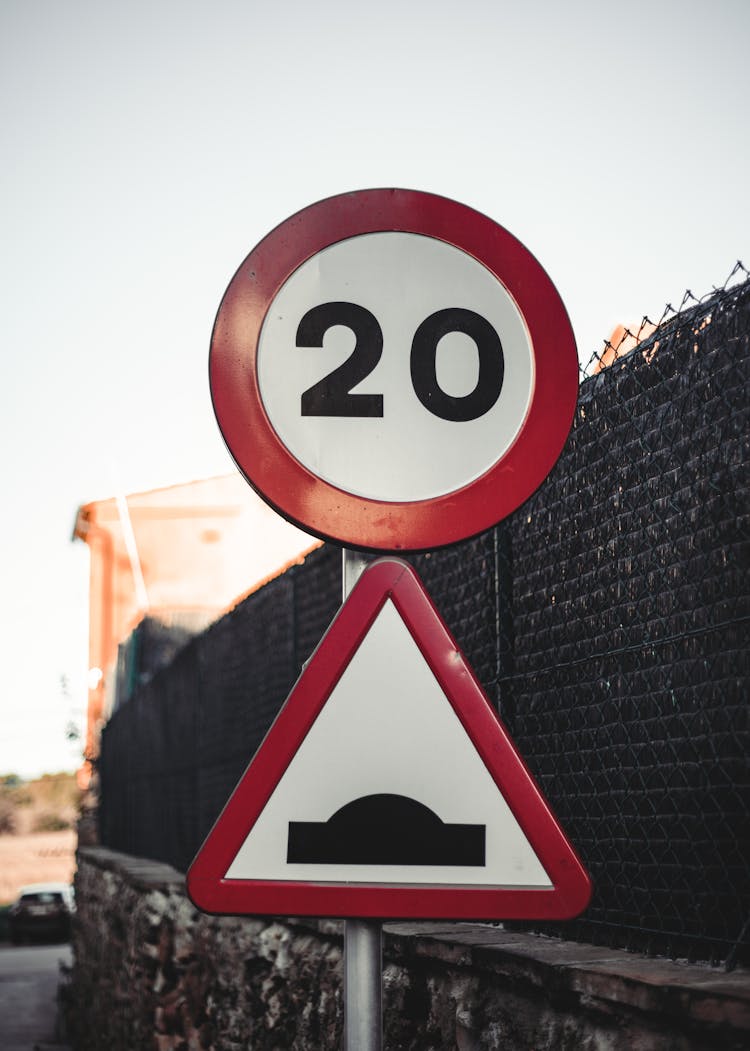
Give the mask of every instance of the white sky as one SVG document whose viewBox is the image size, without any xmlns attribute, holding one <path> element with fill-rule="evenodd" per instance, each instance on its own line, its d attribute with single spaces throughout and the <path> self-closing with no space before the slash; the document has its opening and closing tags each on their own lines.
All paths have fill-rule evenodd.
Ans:
<svg viewBox="0 0 750 1051">
<path fill-rule="evenodd" d="M 0 242 L 2 390 L 0 422 L 6 495 L 1 519 L 4 597 L 1 618 L 0 771 L 29 775 L 77 766 L 79 753 L 63 737 L 67 720 L 83 718 L 87 648 L 87 549 L 70 538 L 77 505 L 112 494 L 115 485 L 134 492 L 233 469 L 213 420 L 207 381 L 207 353 L 213 318 L 226 285 L 242 259 L 272 227 L 303 206 L 338 192 L 375 186 L 403 186 L 451 196 L 493 217 L 523 241 L 551 275 L 569 311 L 584 363 L 619 322 L 661 315 L 664 304 L 722 283 L 739 257 L 750 266 L 747 196 L 750 5 L 746 0 L 548 0 L 463 0 L 381 0 L 377 3 L 135 0 L 128 4 L 86 0 L 4 0 L 0 6 L 0 105 L 3 147 Z M 70 679 L 69 699 L 61 691 L 60 676 Z"/>
</svg>

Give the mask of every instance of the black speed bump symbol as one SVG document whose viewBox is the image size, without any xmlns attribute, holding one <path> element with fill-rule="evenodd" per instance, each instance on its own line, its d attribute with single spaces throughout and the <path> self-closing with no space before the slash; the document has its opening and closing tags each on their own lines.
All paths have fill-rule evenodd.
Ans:
<svg viewBox="0 0 750 1051">
<path fill-rule="evenodd" d="M 398 865 L 485 866 L 485 825 L 445 823 L 428 807 L 411 798 L 394 794 L 376 794 L 359 798 L 345 805 L 324 822 L 289 822 L 287 863 Z"/>
</svg>

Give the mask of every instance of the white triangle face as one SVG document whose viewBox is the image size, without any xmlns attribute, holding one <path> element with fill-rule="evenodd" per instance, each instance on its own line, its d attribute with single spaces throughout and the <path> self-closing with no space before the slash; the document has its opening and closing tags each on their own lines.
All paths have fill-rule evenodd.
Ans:
<svg viewBox="0 0 750 1051">
<path fill-rule="evenodd" d="M 549 888 L 552 883 L 390 598 L 374 621 L 290 763 L 226 873 L 226 879 L 365 883 L 430 884 Z M 453 865 L 450 853 L 436 860 L 402 863 L 391 857 L 387 863 L 349 863 L 346 858 L 287 860 L 290 843 L 290 823 L 324 823 L 344 807 L 368 796 L 401 797 L 427 808 L 446 825 L 482 828 L 483 851 Z M 409 839 L 409 829 L 399 829 L 402 839 Z"/>
</svg>

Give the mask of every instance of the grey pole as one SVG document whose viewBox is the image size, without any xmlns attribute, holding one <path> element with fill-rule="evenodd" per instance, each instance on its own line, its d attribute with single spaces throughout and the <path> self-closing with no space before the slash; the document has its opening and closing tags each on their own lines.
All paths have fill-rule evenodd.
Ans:
<svg viewBox="0 0 750 1051">
<path fill-rule="evenodd" d="M 349 919 L 345 921 L 344 946 L 344 1051 L 382 1051 L 382 926 L 379 920 Z M 344 548 L 342 565 L 343 597 L 345 601 L 368 561 L 367 557 Z"/>
<path fill-rule="evenodd" d="M 362 553 L 343 548 L 342 573 L 342 593 L 343 601 L 346 601 L 357 580 L 369 562 L 368 556 Z"/>
<path fill-rule="evenodd" d="M 382 1043 L 382 929 L 380 921 L 365 919 L 348 919 L 345 923 L 344 986 L 344 1009 L 345 1051 L 381 1051 Z"/>
</svg>

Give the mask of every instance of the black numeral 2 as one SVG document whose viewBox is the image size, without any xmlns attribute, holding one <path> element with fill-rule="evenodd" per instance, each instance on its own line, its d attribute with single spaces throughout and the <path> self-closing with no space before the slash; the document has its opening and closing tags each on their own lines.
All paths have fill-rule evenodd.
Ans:
<svg viewBox="0 0 750 1051">
<path fill-rule="evenodd" d="M 383 338 L 380 325 L 370 311 L 356 304 L 345 302 L 329 302 L 313 308 L 304 315 L 297 329 L 296 342 L 297 347 L 322 347 L 326 331 L 336 325 L 345 326 L 354 332 L 356 340 L 353 352 L 342 364 L 304 392 L 301 397 L 301 415 L 306 416 L 383 417 L 383 396 L 378 394 L 351 393 L 351 389 L 370 374 L 380 359 L 383 347 Z"/>
</svg>

